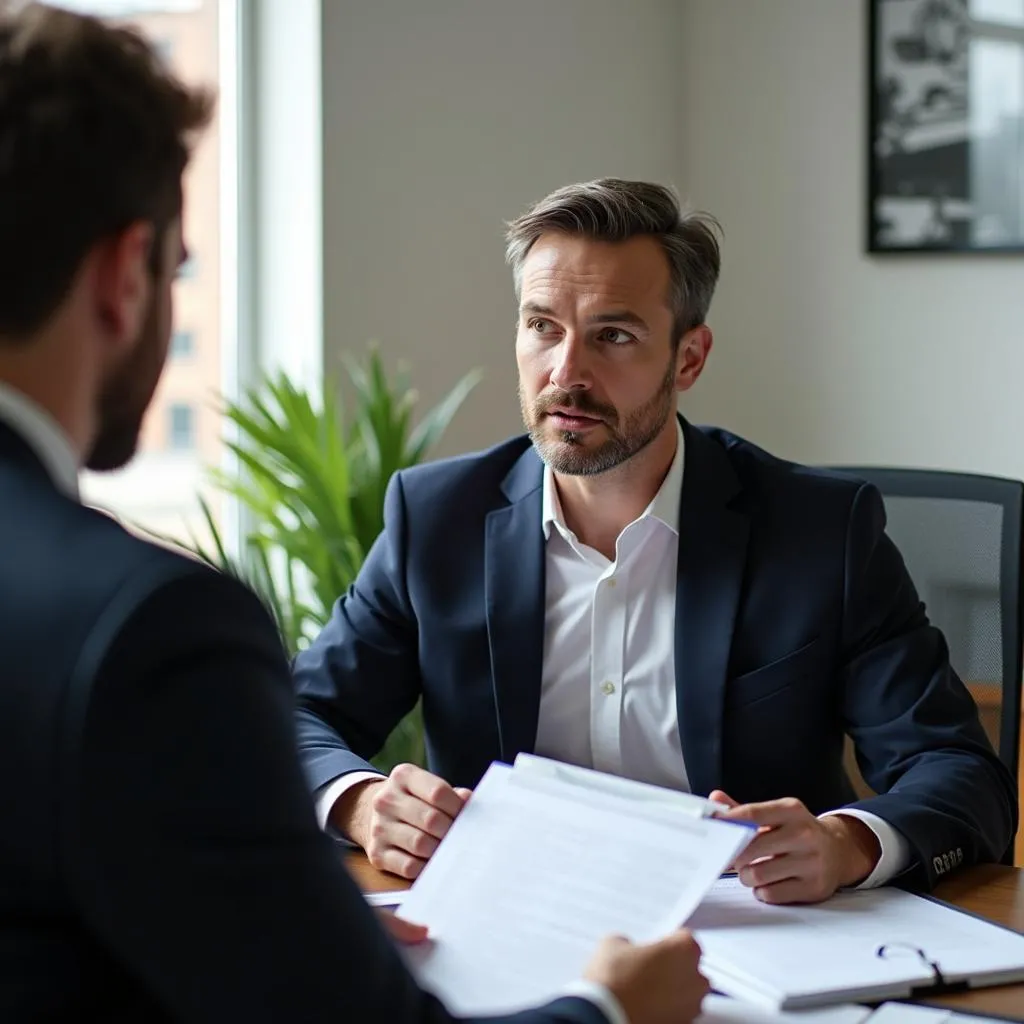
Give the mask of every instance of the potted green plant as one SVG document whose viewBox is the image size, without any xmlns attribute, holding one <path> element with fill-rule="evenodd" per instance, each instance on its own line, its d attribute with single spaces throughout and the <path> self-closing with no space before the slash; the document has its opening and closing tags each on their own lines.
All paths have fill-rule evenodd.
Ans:
<svg viewBox="0 0 1024 1024">
<path fill-rule="evenodd" d="M 285 646 L 292 656 L 306 646 L 328 620 L 333 605 L 354 581 L 368 550 L 382 529 L 385 488 L 394 472 L 425 460 L 480 377 L 478 370 L 467 374 L 414 425 L 413 413 L 417 398 L 403 369 L 390 381 L 377 348 L 372 346 L 363 360 L 346 359 L 344 366 L 355 399 L 346 417 L 337 390 L 329 383 L 314 397 L 282 373 L 263 379 L 237 402 L 223 401 L 223 411 L 236 436 L 227 442 L 237 464 L 237 472 L 210 471 L 215 487 L 241 501 L 246 522 L 239 555 L 230 554 L 209 503 L 200 501 L 208 542 L 200 542 L 194 532 L 184 548 L 213 566 L 241 578 L 259 594 L 275 618 Z M 398 725 L 374 763 L 384 771 L 403 761 L 424 764 L 422 725 L 418 707 Z"/>
</svg>

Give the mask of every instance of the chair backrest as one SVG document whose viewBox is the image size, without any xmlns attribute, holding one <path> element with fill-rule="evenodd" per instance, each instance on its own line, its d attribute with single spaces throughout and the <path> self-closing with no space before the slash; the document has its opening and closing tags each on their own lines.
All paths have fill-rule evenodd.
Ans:
<svg viewBox="0 0 1024 1024">
<path fill-rule="evenodd" d="M 1022 645 L 1024 641 L 1024 606 L 1022 562 L 1024 539 L 1024 482 L 980 475 L 862 466 L 835 468 L 875 485 L 883 495 L 887 516 L 887 532 L 900 551 L 931 621 L 943 631 L 949 646 L 952 666 L 974 695 L 986 731 L 1005 766 L 1018 778 L 1021 732 Z"/>
</svg>

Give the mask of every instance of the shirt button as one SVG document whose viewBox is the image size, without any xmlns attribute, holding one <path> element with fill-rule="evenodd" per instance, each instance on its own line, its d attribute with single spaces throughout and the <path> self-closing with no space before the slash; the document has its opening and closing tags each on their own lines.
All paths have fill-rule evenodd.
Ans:
<svg viewBox="0 0 1024 1024">
<path fill-rule="evenodd" d="M 610 681 L 605 681 L 601 686 L 602 692 L 606 695 L 612 695 L 615 691 L 616 688 L 614 683 Z"/>
<path fill-rule="evenodd" d="M 610 588 L 615 588 L 617 581 L 613 576 L 607 580 L 607 586 Z"/>
</svg>

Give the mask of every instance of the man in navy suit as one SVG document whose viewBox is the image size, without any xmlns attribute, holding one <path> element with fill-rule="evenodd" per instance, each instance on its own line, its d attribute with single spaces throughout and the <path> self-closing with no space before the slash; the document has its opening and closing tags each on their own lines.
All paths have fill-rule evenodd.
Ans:
<svg viewBox="0 0 1024 1024">
<path fill-rule="evenodd" d="M 319 830 L 295 747 L 293 693 L 287 660 L 268 612 L 242 584 L 169 550 L 144 541 L 79 501 L 77 469 L 114 470 L 130 459 L 166 358 L 171 329 L 173 280 L 185 254 L 181 233 L 182 179 L 194 138 L 210 120 L 211 98 L 176 81 L 136 33 L 54 8 L 33 5 L 0 17 L 0 536 L 0 1021 L 223 1022 L 454 1024 L 444 1005 L 420 989 L 341 864 L 335 844 Z M 661 1024 L 694 1019 L 706 988 L 693 938 L 681 931 L 655 944 L 634 947 L 623 939 L 605 941 L 581 980 L 547 1006 L 499 1018 L 509 1024 Z M 424 930 L 390 919 L 394 932 L 407 941 L 423 937 Z"/>
<path fill-rule="evenodd" d="M 295 661 L 300 748 L 322 819 L 366 849 L 375 865 L 415 878 L 490 761 L 529 751 L 640 780 L 710 796 L 763 827 L 736 864 L 742 880 L 767 902 L 816 901 L 843 887 L 900 883 L 930 888 L 948 866 L 1000 859 L 1017 827 L 1016 788 L 980 728 L 974 701 L 951 669 L 943 636 L 929 623 L 899 554 L 885 533 L 883 504 L 875 488 L 840 475 L 786 463 L 723 430 L 696 428 L 676 415 L 676 399 L 699 379 L 713 342 L 706 320 L 721 261 L 713 220 L 679 208 L 672 194 L 657 185 L 608 179 L 557 190 L 510 226 L 507 245 L 520 307 L 516 345 L 522 413 L 528 432 L 488 451 L 403 471 L 390 482 L 383 533 L 317 641 Z M 366 761 L 421 697 L 431 771 L 404 765 L 383 779 Z M 877 795 L 857 801 L 841 762 L 845 735 L 853 738 L 862 774 Z"/>
</svg>

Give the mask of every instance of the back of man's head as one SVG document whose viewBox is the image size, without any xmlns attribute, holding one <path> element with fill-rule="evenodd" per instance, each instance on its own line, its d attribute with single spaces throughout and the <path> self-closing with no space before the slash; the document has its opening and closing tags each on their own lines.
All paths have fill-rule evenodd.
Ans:
<svg viewBox="0 0 1024 1024">
<path fill-rule="evenodd" d="M 71 12 L 34 3 L 0 15 L 0 340 L 9 345 L 39 329 L 63 301 L 85 256 L 94 246 L 139 221 L 153 224 L 152 269 L 158 272 L 163 233 L 181 210 L 181 180 L 195 135 L 209 123 L 214 101 L 209 93 L 184 87 L 162 64 L 152 48 L 135 31 Z"/>
</svg>

